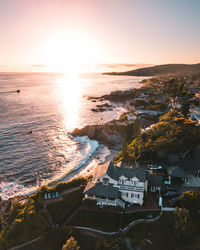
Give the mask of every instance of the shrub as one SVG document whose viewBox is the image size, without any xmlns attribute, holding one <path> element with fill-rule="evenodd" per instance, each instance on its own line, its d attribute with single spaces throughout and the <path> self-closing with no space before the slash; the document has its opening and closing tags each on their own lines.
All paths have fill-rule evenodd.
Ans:
<svg viewBox="0 0 200 250">
<path fill-rule="evenodd" d="M 190 191 L 185 192 L 182 194 L 180 200 L 181 198 L 181 203 L 182 207 L 189 209 L 190 212 L 194 212 L 198 210 L 199 208 L 200 210 L 200 194 L 199 192 L 194 190 L 190 190 Z"/>
<path fill-rule="evenodd" d="M 88 208 L 93 208 L 97 206 L 96 203 L 97 205 L 97 201 L 92 199 L 87 198 L 83 198 L 82 201 L 82 206 Z"/>
</svg>

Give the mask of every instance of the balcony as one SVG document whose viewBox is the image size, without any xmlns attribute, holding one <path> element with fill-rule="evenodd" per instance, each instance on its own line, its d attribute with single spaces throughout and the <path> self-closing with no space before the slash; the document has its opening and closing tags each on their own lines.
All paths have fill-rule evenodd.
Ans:
<svg viewBox="0 0 200 250">
<path fill-rule="evenodd" d="M 144 192 L 144 187 L 135 186 L 125 185 L 119 185 L 119 191 L 123 190 L 134 191 Z"/>
</svg>

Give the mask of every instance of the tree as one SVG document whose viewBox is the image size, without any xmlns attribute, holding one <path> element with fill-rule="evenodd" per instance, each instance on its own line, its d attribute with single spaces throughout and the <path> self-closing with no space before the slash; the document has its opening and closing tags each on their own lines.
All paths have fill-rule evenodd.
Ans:
<svg viewBox="0 0 200 250">
<path fill-rule="evenodd" d="M 182 207 L 189 209 L 190 212 L 194 212 L 198 210 L 199 208 L 200 210 L 200 194 L 199 192 L 194 190 L 189 190 L 191 191 L 184 192 L 181 196 L 181 203 Z"/>
<path fill-rule="evenodd" d="M 184 208 L 180 210 L 177 206 L 176 209 L 174 212 L 174 216 L 175 224 L 174 222 L 175 235 L 179 240 L 182 239 L 189 239 L 192 233 L 191 226 L 191 222 L 188 210 Z"/>
<path fill-rule="evenodd" d="M 130 145 L 131 141 L 135 138 L 138 138 L 140 136 L 141 132 L 141 124 L 139 120 L 140 119 L 136 119 L 133 123 L 127 125 L 124 130 L 124 137 L 126 140 L 128 145 L 129 143 Z"/>
<path fill-rule="evenodd" d="M 128 144 L 125 138 L 123 138 L 122 144 L 122 148 L 121 152 L 122 151 L 123 158 L 125 161 L 128 157 Z"/>
<path fill-rule="evenodd" d="M 74 237 L 71 236 L 67 241 L 66 244 L 63 245 L 62 250 L 79 250 L 80 248 L 81 247 L 77 246 L 77 242 L 74 238 Z"/>
<path fill-rule="evenodd" d="M 182 107 L 180 109 L 181 113 L 183 114 L 186 119 L 189 113 L 190 107 L 190 103 L 188 101 L 184 101 L 186 102 L 183 102 Z"/>
</svg>

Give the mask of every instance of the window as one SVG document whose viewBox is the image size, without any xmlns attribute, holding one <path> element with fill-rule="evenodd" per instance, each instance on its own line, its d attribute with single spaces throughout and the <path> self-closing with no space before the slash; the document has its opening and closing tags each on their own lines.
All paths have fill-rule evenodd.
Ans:
<svg viewBox="0 0 200 250">
<path fill-rule="evenodd" d="M 127 196 L 128 198 L 128 193 L 126 194 Z"/>
<path fill-rule="evenodd" d="M 138 182 L 136 181 L 134 181 L 134 186 L 137 186 Z"/>
<path fill-rule="evenodd" d="M 140 198 L 140 194 L 131 193 L 131 198 L 134 198 L 139 199 Z"/>
<path fill-rule="evenodd" d="M 108 185 L 109 183 L 109 179 L 107 178 L 103 178 L 103 183 L 104 185 Z"/>
<path fill-rule="evenodd" d="M 124 181 L 125 180 L 121 179 L 118 181 L 122 184 L 124 184 Z"/>
</svg>

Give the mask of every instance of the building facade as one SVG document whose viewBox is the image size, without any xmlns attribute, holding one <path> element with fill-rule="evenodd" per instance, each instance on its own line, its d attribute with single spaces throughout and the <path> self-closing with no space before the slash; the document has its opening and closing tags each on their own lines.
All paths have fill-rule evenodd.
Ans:
<svg viewBox="0 0 200 250">
<path fill-rule="evenodd" d="M 123 163 L 120 167 L 116 166 L 111 162 L 105 166 L 104 165 L 104 170 L 98 175 L 94 176 L 93 182 L 88 183 L 84 191 L 85 198 L 95 199 L 98 205 L 109 205 L 125 207 L 125 203 L 133 204 L 137 204 L 142 205 L 144 200 L 144 195 L 147 190 L 147 183 L 146 172 L 144 169 L 140 169 L 126 168 Z"/>
</svg>

